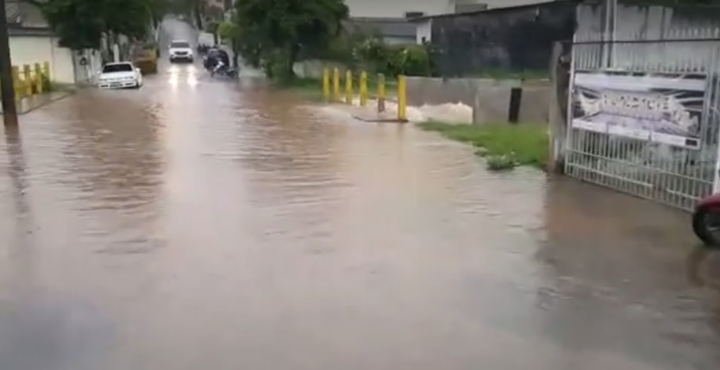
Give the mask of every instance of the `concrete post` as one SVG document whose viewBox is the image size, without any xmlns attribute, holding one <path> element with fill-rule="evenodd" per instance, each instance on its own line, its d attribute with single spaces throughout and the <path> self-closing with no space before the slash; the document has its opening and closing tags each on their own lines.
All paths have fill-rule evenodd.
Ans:
<svg viewBox="0 0 720 370">
<path fill-rule="evenodd" d="M 548 161 L 548 172 L 562 173 L 564 169 L 568 123 L 567 111 L 569 95 L 569 83 L 570 65 L 569 54 L 565 51 L 561 42 L 556 42 L 553 46 L 551 64 L 551 69 L 552 95 L 549 101 L 549 123 L 548 132 L 549 136 L 550 150 Z"/>
</svg>

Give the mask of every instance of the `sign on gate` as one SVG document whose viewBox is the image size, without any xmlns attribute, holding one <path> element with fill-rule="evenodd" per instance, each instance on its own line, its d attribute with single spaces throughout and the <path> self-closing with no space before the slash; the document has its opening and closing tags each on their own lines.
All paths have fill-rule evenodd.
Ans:
<svg viewBox="0 0 720 370">
<path fill-rule="evenodd" d="M 572 46 L 572 58 L 568 106 L 569 127 L 565 149 L 565 173 L 570 176 L 691 211 L 698 200 L 720 188 L 718 153 L 720 137 L 720 29 L 692 29 L 688 30 L 664 30 L 661 38 L 649 39 L 647 33 L 627 34 L 576 34 Z"/>
<path fill-rule="evenodd" d="M 573 128 L 696 150 L 700 148 L 700 123 L 705 99 L 706 79 L 705 75 L 687 75 L 605 72 L 576 72 L 574 79 L 574 108 L 571 123 Z"/>
</svg>

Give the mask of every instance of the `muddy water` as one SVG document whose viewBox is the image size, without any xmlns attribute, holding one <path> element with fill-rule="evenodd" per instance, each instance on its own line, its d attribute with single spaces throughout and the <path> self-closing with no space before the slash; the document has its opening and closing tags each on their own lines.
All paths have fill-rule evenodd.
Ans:
<svg viewBox="0 0 720 370">
<path fill-rule="evenodd" d="M 291 95 L 269 91 L 249 77 L 238 84 L 209 79 L 195 66 L 162 67 L 162 73 L 148 80 L 141 91 L 86 91 L 23 116 L 21 133 L 6 132 L 0 146 L 0 291 L 0 369 L 16 370 L 301 369 L 717 369 L 720 364 L 718 310 L 719 257 L 699 252 L 687 227 L 688 215 L 571 181 L 549 180 L 541 173 L 524 169 L 504 174 L 488 174 L 469 148 L 412 127 L 353 122 L 341 109 L 307 105 Z M 170 32 L 187 32 L 183 25 L 169 23 Z"/>
</svg>

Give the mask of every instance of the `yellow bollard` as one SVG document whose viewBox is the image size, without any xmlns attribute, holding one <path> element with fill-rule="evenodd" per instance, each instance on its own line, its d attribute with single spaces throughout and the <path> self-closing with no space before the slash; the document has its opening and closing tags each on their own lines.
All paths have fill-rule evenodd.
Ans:
<svg viewBox="0 0 720 370">
<path fill-rule="evenodd" d="M 324 68 L 323 71 L 322 84 L 323 82 L 323 95 L 325 102 L 329 102 L 331 97 L 330 94 L 330 73 L 328 68 Z"/>
<path fill-rule="evenodd" d="M 383 113 L 381 112 L 385 112 L 385 101 L 386 97 L 385 90 L 385 78 L 384 74 L 379 73 L 377 77 L 377 86 L 378 112 Z"/>
<path fill-rule="evenodd" d="M 335 102 L 339 102 L 340 100 L 340 81 L 339 70 L 338 68 L 334 68 L 333 73 L 333 101 Z"/>
<path fill-rule="evenodd" d="M 360 105 L 362 106 L 366 106 L 367 104 L 368 97 L 367 78 L 367 73 L 363 70 L 360 75 L 359 87 L 360 91 Z"/>
<path fill-rule="evenodd" d="M 36 86 L 36 90 L 38 94 L 42 94 L 44 91 L 43 85 L 44 77 L 42 69 L 40 63 L 35 63 Z"/>
<path fill-rule="evenodd" d="M 33 81 L 31 69 L 31 66 L 27 64 L 23 66 L 24 84 L 25 91 L 24 94 L 25 96 L 29 96 L 33 95 Z"/>
<path fill-rule="evenodd" d="M 20 99 L 22 98 L 22 91 L 23 91 L 21 83 L 19 76 L 19 68 L 16 66 L 12 66 L 12 75 L 14 86 L 15 94 L 15 98 L 19 100 Z"/>
<path fill-rule="evenodd" d="M 407 105 L 406 86 L 406 76 L 400 75 L 398 78 L 398 120 L 402 122 L 407 122 L 407 116 L 406 111 Z"/>
<path fill-rule="evenodd" d="M 48 81 L 53 81 L 51 80 L 50 69 L 50 63 L 48 62 L 44 62 L 43 64 L 43 68 L 44 74 L 46 77 Z"/>
<path fill-rule="evenodd" d="M 353 78 L 352 71 L 348 70 L 346 73 L 346 83 L 345 100 L 346 104 L 348 104 L 352 105 L 353 99 Z"/>
</svg>

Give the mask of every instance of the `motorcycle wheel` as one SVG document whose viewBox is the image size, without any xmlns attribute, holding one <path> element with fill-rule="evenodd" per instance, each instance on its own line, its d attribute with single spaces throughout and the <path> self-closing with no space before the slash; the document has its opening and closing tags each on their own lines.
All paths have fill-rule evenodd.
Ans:
<svg viewBox="0 0 720 370">
<path fill-rule="evenodd" d="M 716 206 L 708 206 L 700 208 L 693 213 L 692 224 L 693 230 L 697 237 L 706 245 L 712 247 L 716 247 L 720 246 L 720 207 Z"/>
</svg>

